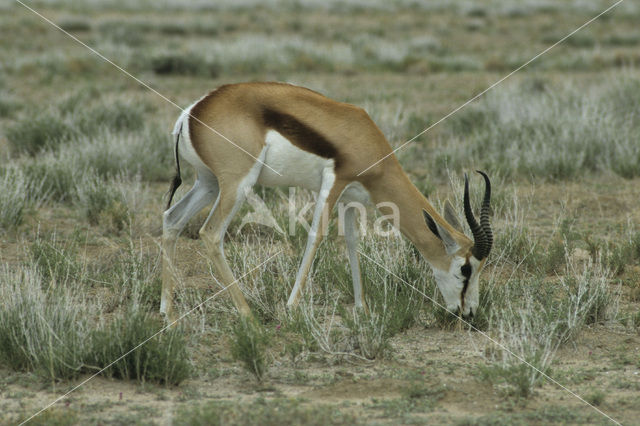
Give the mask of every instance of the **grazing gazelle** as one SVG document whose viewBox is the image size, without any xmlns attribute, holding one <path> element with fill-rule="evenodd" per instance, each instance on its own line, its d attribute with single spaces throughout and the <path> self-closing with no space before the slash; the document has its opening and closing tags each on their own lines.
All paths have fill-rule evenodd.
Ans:
<svg viewBox="0 0 640 426">
<path fill-rule="evenodd" d="M 256 184 L 298 186 L 319 192 L 305 250 L 287 306 L 295 306 L 298 302 L 331 211 L 337 200 L 365 200 L 370 196 L 383 213 L 397 212 L 399 229 L 416 247 L 431 266 L 448 309 L 469 316 L 478 308 L 478 278 L 492 245 L 492 234 L 489 223 L 490 181 L 484 172 L 485 192 L 479 224 L 475 220 L 469 202 L 468 180 L 465 175 L 464 212 L 476 243 L 465 236 L 450 203 L 445 205 L 445 220 L 411 182 L 403 170 L 385 137 L 363 109 L 331 100 L 311 90 L 282 83 L 243 83 L 219 87 L 182 112 L 174 128 L 177 174 L 172 184 L 168 204 L 163 219 L 163 282 L 161 311 L 172 319 L 174 279 L 172 268 L 177 237 L 189 219 L 215 199 L 214 206 L 199 232 L 223 285 L 228 287 L 236 307 L 241 314 L 248 315 L 250 310 L 224 257 L 223 246 L 225 231 L 244 199 L 248 189 Z M 345 211 L 345 235 L 352 274 L 356 307 L 364 307 L 364 302 L 357 252 L 357 227 L 354 208 Z M 193 187 L 177 204 L 169 208 L 173 194 L 180 183 L 179 154 L 197 169 L 197 178 Z M 386 160 L 368 167 L 387 155 Z"/>
</svg>

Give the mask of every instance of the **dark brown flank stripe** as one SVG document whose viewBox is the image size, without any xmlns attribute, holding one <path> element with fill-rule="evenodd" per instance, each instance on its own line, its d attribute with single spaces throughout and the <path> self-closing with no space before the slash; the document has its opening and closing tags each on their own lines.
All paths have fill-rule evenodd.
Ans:
<svg viewBox="0 0 640 426">
<path fill-rule="evenodd" d="M 299 148 L 324 158 L 330 159 L 334 159 L 336 168 L 338 168 L 338 154 L 336 148 L 322 135 L 317 131 L 294 117 L 288 114 L 269 109 L 263 110 L 263 118 L 265 127 L 275 130 L 284 136 Z"/>
</svg>

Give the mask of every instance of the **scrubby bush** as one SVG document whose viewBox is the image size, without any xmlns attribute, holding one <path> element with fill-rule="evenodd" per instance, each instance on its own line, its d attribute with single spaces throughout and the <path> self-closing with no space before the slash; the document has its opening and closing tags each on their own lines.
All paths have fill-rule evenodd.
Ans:
<svg viewBox="0 0 640 426">
<path fill-rule="evenodd" d="M 24 173 L 31 181 L 38 182 L 42 182 L 41 186 L 41 190 L 48 200 L 59 202 L 70 202 L 76 199 L 77 193 L 77 183 L 83 179 L 84 170 L 76 168 L 74 164 L 65 160 L 69 160 L 61 155 L 47 154 L 23 166 Z"/>
<path fill-rule="evenodd" d="M 52 285 L 63 285 L 79 279 L 82 271 L 82 266 L 77 258 L 77 248 L 72 244 L 66 244 L 60 241 L 60 236 L 54 234 L 49 237 L 45 238 L 38 236 L 34 243 L 29 248 L 31 264 L 36 268 L 45 283 Z"/>
<path fill-rule="evenodd" d="M 617 76 L 605 85 L 594 87 L 590 90 L 569 86 L 552 90 L 533 90 L 529 87 L 512 85 L 486 95 L 478 104 L 467 107 L 451 118 L 448 125 L 449 136 L 440 148 L 449 156 L 450 166 L 459 167 L 464 161 L 457 156 L 464 154 L 468 164 L 470 155 L 477 164 L 490 170 L 498 171 L 507 176 L 517 175 L 547 179 L 567 179 L 581 176 L 587 173 L 611 171 L 627 178 L 637 176 L 640 172 L 640 147 L 637 143 L 637 134 L 640 128 L 640 121 L 632 114 L 621 113 L 637 108 L 640 95 L 640 80 L 629 76 Z M 455 149 L 457 140 L 463 140 L 466 148 L 463 152 Z"/>
<path fill-rule="evenodd" d="M 495 304 L 488 324 L 494 339 L 485 352 L 488 364 L 479 368 L 479 374 L 482 379 L 490 382 L 510 395 L 528 397 L 548 372 L 558 347 L 575 338 L 584 326 L 615 318 L 617 306 L 616 298 L 609 289 L 610 272 L 598 261 L 591 261 L 577 266 L 566 252 L 566 264 L 558 283 L 535 277 L 528 279 L 511 279 L 504 285 L 493 288 L 493 298 L 501 301 Z"/>
<path fill-rule="evenodd" d="M 68 140 L 77 133 L 73 128 L 60 114 L 50 111 L 41 111 L 32 113 L 18 120 L 7 128 L 5 133 L 13 151 L 17 153 L 26 153 L 30 155 L 35 155 L 45 149 L 55 149 L 62 143 Z"/>
<path fill-rule="evenodd" d="M 161 149 L 160 145 L 169 146 L 169 135 L 162 132 L 161 126 L 150 124 L 141 131 L 134 133 L 117 134 L 110 130 L 99 131 L 94 134 L 81 137 L 75 145 L 66 147 L 53 157 L 58 161 L 74 163 L 78 170 L 88 170 L 103 178 L 123 177 L 133 178 L 138 176 L 146 181 L 156 181 L 166 179 L 173 169 L 173 154 L 171 149 Z"/>
<path fill-rule="evenodd" d="M 101 103 L 85 111 L 76 111 L 77 116 L 77 126 L 81 132 L 87 135 L 95 134 L 101 128 L 106 128 L 116 132 L 128 132 L 140 130 L 144 127 L 145 121 L 145 115 L 147 111 L 147 106 L 143 104 L 128 102 L 124 102 L 118 100 L 108 103 Z"/>
<path fill-rule="evenodd" d="M 234 359 L 242 362 L 245 368 L 253 374 L 254 374 L 258 381 L 262 381 L 268 368 L 267 349 L 270 337 L 262 325 L 250 318 L 241 317 L 236 323 L 233 328 L 233 336 L 231 352 Z"/>
<path fill-rule="evenodd" d="M 100 224 L 106 225 L 110 231 L 117 233 L 121 232 L 125 227 L 128 221 L 130 214 L 127 203 L 124 199 L 123 195 L 115 186 L 112 182 L 100 180 L 96 177 L 89 177 L 77 185 L 77 189 L 78 205 L 83 209 L 83 214 L 90 224 L 94 226 Z"/>
<path fill-rule="evenodd" d="M 91 23 L 83 18 L 70 16 L 71 17 L 64 17 L 57 22 L 58 26 L 64 30 L 69 32 L 91 31 Z"/>
<path fill-rule="evenodd" d="M 39 178 L 30 176 L 24 173 L 20 168 L 8 167 L 6 168 L 0 168 L 0 185 L 3 189 L 0 192 L 0 231 L 6 231 L 15 229 L 22 224 L 28 211 L 40 205 L 45 199 L 47 195 L 43 188 L 43 180 Z"/>
<path fill-rule="evenodd" d="M 106 327 L 92 331 L 90 339 L 91 343 L 90 352 L 87 356 L 87 364 L 101 368 L 106 368 L 101 374 L 111 377 L 134 380 L 141 382 L 149 381 L 174 385 L 178 384 L 190 376 L 190 368 L 184 340 L 183 332 L 178 325 L 160 333 L 163 328 L 163 322 L 133 305 L 128 309 L 117 315 Z"/>
<path fill-rule="evenodd" d="M 86 298 L 86 282 L 104 282 L 87 279 L 86 269 L 79 269 L 73 252 L 53 241 L 39 243 L 32 248 L 33 266 L 22 267 L 17 271 L 5 265 L 0 266 L 0 363 L 16 370 L 33 371 L 52 381 L 73 378 L 81 374 L 99 372 L 104 375 L 143 382 L 150 381 L 168 384 L 178 384 L 190 375 L 191 368 L 188 359 L 184 331 L 178 326 L 163 331 L 163 322 L 149 311 L 150 306 L 156 312 L 160 286 L 149 285 L 155 277 L 143 263 L 145 257 L 140 253 L 132 253 L 120 262 L 112 263 L 111 276 L 107 277 L 112 283 L 118 303 L 114 307 L 108 301 L 103 305 L 101 300 Z"/>
<path fill-rule="evenodd" d="M 82 292 L 73 286 L 50 286 L 42 280 L 40 273 L 32 267 L 23 267 L 18 271 L 9 269 L 5 264 L 0 269 L 0 362 L 13 369 L 23 371 L 34 371 L 52 381 L 77 377 L 83 370 L 90 344 L 91 317 L 95 312 L 95 306 L 87 300 L 80 300 Z"/>
<path fill-rule="evenodd" d="M 4 91 L 0 89 L 0 118 L 12 117 L 22 106 L 17 102 L 14 99 L 11 95 Z"/>
<path fill-rule="evenodd" d="M 167 52 L 165 53 L 159 53 L 153 56 L 149 60 L 149 66 L 154 73 L 161 75 L 190 75 L 203 76 L 215 78 L 218 74 L 218 70 L 216 66 L 208 63 L 201 56 L 194 53 L 187 53 Z"/>
</svg>

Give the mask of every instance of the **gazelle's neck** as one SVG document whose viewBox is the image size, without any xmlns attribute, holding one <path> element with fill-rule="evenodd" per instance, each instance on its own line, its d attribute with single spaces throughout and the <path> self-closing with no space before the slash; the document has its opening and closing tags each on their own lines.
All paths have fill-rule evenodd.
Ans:
<svg viewBox="0 0 640 426">
<path fill-rule="evenodd" d="M 422 210 L 426 211 L 436 221 L 454 235 L 459 233 L 441 217 L 427 199 L 408 178 L 395 158 L 389 158 L 385 167 L 385 171 L 379 177 L 365 185 L 369 191 L 373 200 L 383 215 L 393 215 L 393 208 L 388 203 L 395 205 L 399 214 L 399 229 L 402 234 L 407 237 L 429 263 L 436 267 L 444 267 L 447 256 L 442 241 L 431 232 L 425 223 Z"/>
</svg>

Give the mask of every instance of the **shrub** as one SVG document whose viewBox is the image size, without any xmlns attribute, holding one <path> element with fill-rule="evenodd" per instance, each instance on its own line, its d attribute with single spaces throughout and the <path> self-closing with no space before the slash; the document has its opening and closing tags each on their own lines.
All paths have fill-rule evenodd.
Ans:
<svg viewBox="0 0 640 426">
<path fill-rule="evenodd" d="M 84 215 L 91 225 L 95 225 L 102 224 L 107 226 L 111 232 L 120 233 L 125 227 L 128 221 L 130 213 L 122 194 L 118 190 L 111 182 L 107 182 L 101 181 L 94 177 L 84 179 L 84 181 L 77 187 L 78 202 L 82 209 Z"/>
<path fill-rule="evenodd" d="M 178 384 L 191 374 L 183 329 L 177 327 L 158 333 L 163 327 L 163 323 L 147 310 L 147 306 L 154 304 L 159 297 L 159 286 L 155 286 L 157 295 L 146 287 L 155 278 L 140 261 L 145 259 L 142 255 L 127 257 L 129 263 L 119 262 L 121 285 L 114 285 L 119 306 L 125 307 L 106 317 L 103 306 L 81 296 L 86 292 L 84 273 L 77 277 L 68 272 L 75 263 L 68 250 L 58 252 L 59 244 L 41 244 L 34 252 L 39 260 L 17 272 L 4 265 L 0 268 L 0 362 L 14 369 L 32 371 L 51 380 L 67 379 L 106 368 L 101 374 L 113 377 L 170 384 Z M 59 274 L 63 279 L 44 281 L 38 268 L 51 275 Z M 106 308 L 112 310 L 108 302 Z"/>
<path fill-rule="evenodd" d="M 91 30 L 91 26 L 90 22 L 80 17 L 64 17 L 57 22 L 58 26 L 64 30 L 68 32 L 72 32 L 89 31 Z"/>
<path fill-rule="evenodd" d="M 615 46 L 634 46 L 640 43 L 640 34 L 637 33 L 633 34 L 614 34 L 604 39 L 603 43 Z"/>
<path fill-rule="evenodd" d="M 219 72 L 216 66 L 208 63 L 199 55 L 195 53 L 186 53 L 168 52 L 166 53 L 160 53 L 153 56 L 149 59 L 149 67 L 155 73 L 161 75 L 187 75 L 204 76 L 212 78 L 216 78 Z"/>
<path fill-rule="evenodd" d="M 388 318 L 385 317 L 386 311 L 385 309 L 381 315 L 373 310 L 370 312 L 364 312 L 358 309 L 353 309 L 351 314 L 342 309 L 341 316 L 345 326 L 349 329 L 351 337 L 354 342 L 354 347 L 358 349 L 365 358 L 370 359 L 375 359 L 384 355 L 391 349 L 389 342 L 390 333 L 387 328 Z"/>
<path fill-rule="evenodd" d="M 549 318 L 548 311 L 534 300 L 539 296 L 530 283 L 515 282 L 514 288 L 504 290 L 523 294 L 512 293 L 502 299 L 519 301 L 517 309 L 513 303 L 506 303 L 493 317 L 491 326 L 495 340 L 501 344 L 491 343 L 485 351 L 486 365 L 480 365 L 477 370 L 481 379 L 489 382 L 507 395 L 525 398 L 529 396 L 541 381 L 544 374 L 548 374 L 559 343 L 555 334 L 557 322 Z"/>
<path fill-rule="evenodd" d="M 600 260 L 595 261 L 591 259 L 585 264 L 580 266 L 572 264 L 568 259 L 564 275 L 560 278 L 560 285 L 562 292 L 557 309 L 556 318 L 558 322 L 556 334 L 560 342 L 566 342 L 574 338 L 584 325 L 600 323 L 606 320 L 615 318 L 617 311 L 617 299 L 609 290 L 610 271 L 603 266 Z"/>
<path fill-rule="evenodd" d="M 44 283 L 38 271 L 31 267 L 24 267 L 19 271 L 9 269 L 5 264 L 0 269 L 0 362 L 16 370 L 34 371 L 38 374 L 51 380 L 67 379 L 76 377 L 83 372 L 85 357 L 90 345 L 90 319 L 95 313 L 95 306 L 77 296 L 83 293 L 73 286 L 49 286 Z"/>
<path fill-rule="evenodd" d="M 234 359 L 242 362 L 245 368 L 253 374 L 254 374 L 258 381 L 262 381 L 266 372 L 268 367 L 267 356 L 267 348 L 270 337 L 262 325 L 250 318 L 249 319 L 242 317 L 236 323 L 233 328 L 233 336 L 231 352 Z"/>
<path fill-rule="evenodd" d="M 606 395 L 604 391 L 597 389 L 593 389 L 589 394 L 585 396 L 585 400 L 590 404 L 594 405 L 595 406 L 601 406 L 605 399 Z"/>
<path fill-rule="evenodd" d="M 478 104 L 469 106 L 451 118 L 448 123 L 449 135 L 439 147 L 443 154 L 452 157 L 451 164 L 456 165 L 469 163 L 470 156 L 479 166 L 499 171 L 508 176 L 517 175 L 547 179 L 567 179 L 581 176 L 586 173 L 612 171 L 626 178 L 637 176 L 640 169 L 640 147 L 635 142 L 640 123 L 633 115 L 625 112 L 637 108 L 640 91 L 640 82 L 635 78 L 624 75 L 589 89 L 568 86 L 551 90 L 539 90 L 530 85 L 512 86 L 488 94 Z M 459 151 L 457 141 L 464 141 L 465 149 Z M 457 159 L 461 154 L 466 157 L 464 161 Z"/>
<path fill-rule="evenodd" d="M 107 128 L 116 132 L 127 132 L 141 130 L 144 126 L 145 120 L 145 116 L 147 108 L 144 104 L 134 104 L 117 100 L 109 104 L 103 103 L 97 105 L 85 111 L 76 111 L 79 116 L 77 125 L 82 133 L 89 135 L 93 134 L 101 128 Z"/>
<path fill-rule="evenodd" d="M 149 181 L 165 180 L 173 169 L 173 153 L 171 149 L 162 149 L 161 145 L 166 141 L 165 147 L 169 145 L 169 135 L 162 132 L 160 126 L 151 125 L 144 128 L 141 132 L 121 134 L 115 134 L 112 130 L 104 129 L 94 134 L 81 137 L 75 146 L 66 147 L 57 155 L 58 161 L 71 162 L 80 170 L 90 170 L 97 175 L 104 178 L 117 176 L 130 178 L 138 175 L 143 179 Z"/>
<path fill-rule="evenodd" d="M 153 24 L 149 21 L 137 20 L 134 21 L 117 19 L 118 20 L 106 20 L 100 23 L 98 29 L 104 38 L 111 41 L 116 44 L 122 44 L 126 46 L 137 47 L 142 46 L 147 40 L 147 34 Z"/>
<path fill-rule="evenodd" d="M 379 264 L 384 265 L 384 269 L 374 264 L 365 257 L 361 262 L 363 282 L 365 286 L 365 298 L 368 306 L 385 320 L 387 331 L 390 337 L 407 329 L 416 323 L 426 302 L 424 294 L 431 294 L 435 286 L 431 272 L 426 264 L 408 242 L 398 239 L 385 239 L 365 238 L 361 247 L 361 253 Z"/>
<path fill-rule="evenodd" d="M 565 252 L 564 266 L 557 282 L 534 277 L 529 279 L 509 279 L 505 285 L 491 287 L 492 312 L 488 319 L 490 329 L 499 345 L 492 345 L 484 352 L 489 364 L 478 368 L 479 376 L 511 396 L 528 397 L 540 381 L 543 375 L 550 367 L 558 347 L 574 338 L 585 325 L 615 318 L 617 303 L 609 288 L 610 274 L 600 261 L 591 259 L 583 264 L 574 264 L 569 253 Z M 525 360 L 538 370 L 522 362 L 520 358 Z"/>
<path fill-rule="evenodd" d="M 640 232 L 636 232 L 629 235 L 627 239 L 617 244 L 610 244 L 604 255 L 604 261 L 608 268 L 610 268 L 614 275 L 618 275 L 622 273 L 628 265 L 631 265 L 640 261 Z"/>
<path fill-rule="evenodd" d="M 46 197 L 42 190 L 42 179 L 34 179 L 23 173 L 21 169 L 9 167 L 7 168 L 0 168 L 0 185 L 3 189 L 0 192 L 0 230 L 10 230 L 14 229 L 23 223 L 25 216 L 29 210 L 40 205 Z"/>
<path fill-rule="evenodd" d="M 72 426 L 80 423 L 79 414 L 76 410 L 69 407 L 62 408 L 54 406 L 46 410 L 29 420 L 28 423 L 33 426 Z M 34 413 L 30 411 L 24 410 L 24 414 L 15 419 L 8 418 L 9 422 L 14 423 L 22 423 L 27 421 Z"/>
<path fill-rule="evenodd" d="M 40 188 L 40 192 L 46 199 L 59 202 L 70 202 L 76 199 L 77 195 L 77 182 L 83 179 L 84 170 L 78 169 L 68 156 L 47 154 L 23 166 L 23 171 L 26 177 L 33 182 L 41 182 Z"/>
<path fill-rule="evenodd" d="M 10 95 L 3 91 L 0 91 L 0 118 L 12 117 L 16 111 L 20 109 L 21 105 L 14 100 Z"/>
<path fill-rule="evenodd" d="M 7 138 L 13 151 L 17 153 L 26 153 L 33 156 L 45 149 L 51 149 L 56 147 L 76 134 L 72 127 L 57 113 L 43 111 L 30 114 L 17 121 L 8 127 L 6 131 Z"/>
<path fill-rule="evenodd" d="M 27 180 L 38 183 L 42 182 L 41 186 L 35 185 L 40 190 L 32 192 L 46 194 L 47 198 L 53 201 L 70 203 L 78 200 L 80 190 L 85 195 L 90 192 L 88 188 L 107 184 L 98 178 L 107 179 L 115 178 L 116 186 L 121 182 L 141 179 L 153 181 L 165 179 L 172 169 L 173 155 L 170 149 L 158 149 L 158 141 L 167 140 L 168 136 L 155 127 L 148 127 L 142 132 L 116 136 L 111 130 L 104 129 L 91 136 L 81 136 L 74 144 L 62 146 L 57 152 L 50 152 L 42 154 L 34 161 L 25 164 L 22 168 Z"/>
<path fill-rule="evenodd" d="M 135 247 L 133 240 L 129 240 L 128 246 L 104 258 L 100 264 L 94 266 L 94 272 L 100 282 L 111 288 L 112 299 L 110 301 L 111 306 L 107 306 L 107 309 L 114 309 L 119 306 L 127 305 L 132 303 L 145 305 L 148 309 L 155 312 L 160 308 L 161 279 L 159 271 L 160 254 L 147 252 L 140 247 Z"/>
<path fill-rule="evenodd" d="M 282 332 L 285 337 L 285 343 L 284 352 L 290 356 L 292 363 L 296 362 L 298 356 L 305 351 L 317 351 L 319 348 L 309 321 L 307 321 L 303 312 L 304 306 L 301 309 L 289 310 L 288 314 L 283 323 Z"/>
<path fill-rule="evenodd" d="M 529 397 L 532 393 L 535 387 L 542 379 L 542 373 L 549 374 L 551 369 L 548 366 L 548 362 L 543 362 L 543 356 L 547 354 L 539 350 L 525 358 L 528 364 L 526 364 L 519 359 L 512 359 L 508 357 L 507 361 L 478 366 L 478 371 L 480 379 L 488 382 L 497 387 L 507 395 L 523 398 Z"/>
<path fill-rule="evenodd" d="M 265 265 L 265 270 L 260 272 L 260 276 L 255 279 L 248 279 L 248 284 L 244 286 L 243 291 L 247 299 L 250 303 L 257 316 L 264 322 L 278 322 L 282 320 L 287 316 L 282 314 L 287 311 L 286 304 L 292 285 L 293 277 L 290 275 L 295 272 L 298 265 L 294 258 L 286 256 L 281 256 Z M 233 264 L 241 264 L 246 257 L 246 246 L 239 244 L 228 244 L 227 256 Z"/>
<path fill-rule="evenodd" d="M 39 235 L 36 240 L 30 247 L 30 255 L 32 264 L 36 267 L 44 282 L 52 286 L 61 285 L 72 282 L 79 278 L 83 269 L 77 259 L 76 247 L 72 245 L 66 245 L 58 241 L 56 234 L 47 239 L 41 239 Z"/>
<path fill-rule="evenodd" d="M 515 265 L 522 265 L 530 270 L 537 270 L 543 263 L 543 259 L 544 255 L 539 248 L 539 242 L 534 238 L 526 227 L 520 223 L 513 223 L 517 226 L 510 226 L 498 231 L 494 244 L 494 252 L 500 253 L 501 260 L 511 262 Z"/>
<path fill-rule="evenodd" d="M 107 327 L 93 331 L 91 335 L 91 351 L 88 357 L 88 365 L 103 368 L 109 366 L 102 374 L 111 377 L 136 380 L 140 382 L 150 381 L 167 384 L 177 385 L 190 376 L 190 368 L 182 329 L 177 326 L 156 335 L 163 327 L 162 321 L 141 310 L 133 304 L 130 308 L 124 311 L 111 321 Z"/>
</svg>

